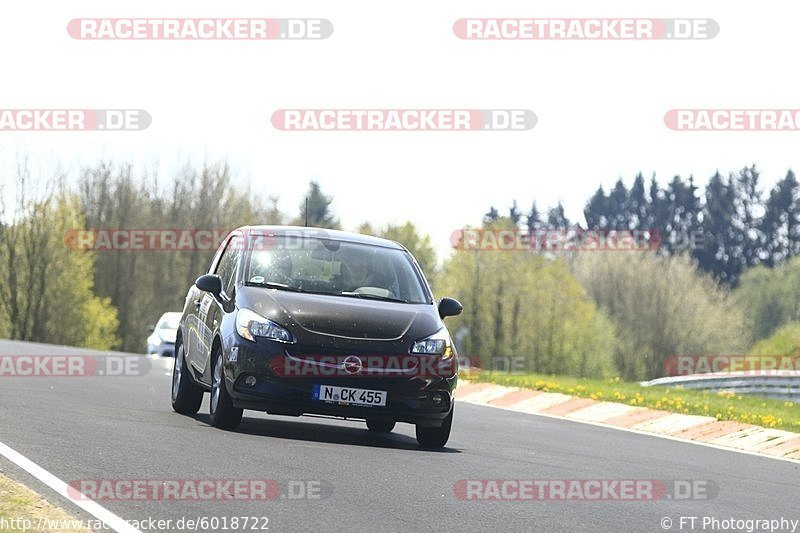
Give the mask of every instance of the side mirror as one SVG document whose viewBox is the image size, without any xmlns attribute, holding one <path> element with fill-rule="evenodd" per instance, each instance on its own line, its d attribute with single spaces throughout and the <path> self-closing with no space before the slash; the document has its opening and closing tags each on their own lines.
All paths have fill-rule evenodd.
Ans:
<svg viewBox="0 0 800 533">
<path fill-rule="evenodd" d="M 147 327 L 149 333 L 153 333 L 155 329 L 155 326 L 153 325 L 149 325 L 148 328 Z"/>
<path fill-rule="evenodd" d="M 222 292 L 222 283 L 221 278 L 217 275 L 211 274 L 207 274 L 196 279 L 195 284 L 196 287 L 201 290 L 212 294 L 217 299 L 219 299 Z"/>
<path fill-rule="evenodd" d="M 456 300 L 451 298 L 446 297 L 441 299 L 438 305 L 438 310 L 440 318 L 444 318 L 448 316 L 455 316 L 459 315 L 463 311 L 463 307 L 460 302 Z"/>
</svg>

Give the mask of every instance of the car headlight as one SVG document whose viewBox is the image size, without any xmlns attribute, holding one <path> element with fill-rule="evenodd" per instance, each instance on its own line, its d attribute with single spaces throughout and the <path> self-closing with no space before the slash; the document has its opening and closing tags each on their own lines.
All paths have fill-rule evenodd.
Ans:
<svg viewBox="0 0 800 533">
<path fill-rule="evenodd" d="M 454 352 L 452 347 L 452 343 L 446 329 L 443 328 L 436 333 L 424 339 L 415 341 L 411 349 L 411 354 L 441 355 L 443 359 L 448 359 L 453 356 Z"/>
<path fill-rule="evenodd" d="M 293 337 L 289 331 L 270 320 L 248 309 L 241 309 L 237 312 L 236 321 L 236 328 L 239 335 L 250 341 L 255 341 L 255 337 L 260 337 L 281 342 L 289 343 L 293 342 Z"/>
</svg>

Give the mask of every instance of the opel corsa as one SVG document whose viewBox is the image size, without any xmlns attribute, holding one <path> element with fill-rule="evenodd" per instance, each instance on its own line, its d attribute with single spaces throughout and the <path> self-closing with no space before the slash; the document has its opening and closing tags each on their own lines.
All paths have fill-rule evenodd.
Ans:
<svg viewBox="0 0 800 533">
<path fill-rule="evenodd" d="M 445 297 L 436 303 L 421 269 L 408 250 L 396 242 L 369 236 L 322 229 L 279 226 L 248 226 L 233 231 L 220 246 L 206 274 L 198 278 L 188 292 L 176 339 L 171 401 L 175 411 L 192 416 L 198 412 L 205 392 L 210 392 L 210 422 L 218 428 L 233 429 L 240 425 L 245 408 L 272 414 L 298 416 L 306 414 L 365 420 L 369 432 L 390 433 L 397 422 L 415 424 L 418 443 L 424 447 L 442 448 L 449 438 L 453 419 L 453 393 L 457 380 L 457 353 L 442 319 L 462 313 L 461 303 Z"/>
</svg>

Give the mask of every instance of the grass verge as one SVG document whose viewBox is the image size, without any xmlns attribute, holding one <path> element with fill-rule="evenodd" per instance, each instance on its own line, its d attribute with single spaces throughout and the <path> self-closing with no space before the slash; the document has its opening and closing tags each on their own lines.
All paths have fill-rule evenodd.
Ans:
<svg viewBox="0 0 800 533">
<path fill-rule="evenodd" d="M 730 393 L 689 390 L 678 387 L 667 387 L 661 386 L 643 387 L 634 382 L 624 382 L 617 378 L 602 380 L 538 374 L 515 374 L 483 371 L 468 375 L 470 380 L 495 383 L 500 385 L 567 394 L 575 396 L 664 410 L 672 412 L 714 417 L 718 420 L 729 420 L 771 428 L 800 432 L 800 403 Z"/>
<path fill-rule="evenodd" d="M 77 528 L 78 520 L 68 514 L 63 510 L 49 503 L 35 492 L 0 473 L 0 533 L 24 531 L 24 520 L 29 520 L 31 530 L 46 532 L 61 533 L 90 532 L 85 528 Z M 35 529 L 40 525 L 44 526 L 40 529 Z"/>
</svg>

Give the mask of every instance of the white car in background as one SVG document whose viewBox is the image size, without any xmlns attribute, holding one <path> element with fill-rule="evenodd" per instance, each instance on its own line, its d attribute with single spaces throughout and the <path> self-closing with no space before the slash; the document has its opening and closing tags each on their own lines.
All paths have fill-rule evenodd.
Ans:
<svg viewBox="0 0 800 533">
<path fill-rule="evenodd" d="M 150 327 L 151 334 L 147 339 L 147 355 L 170 356 L 174 356 L 175 342 L 181 316 L 181 312 L 167 312 L 162 315 L 155 326 Z"/>
</svg>

